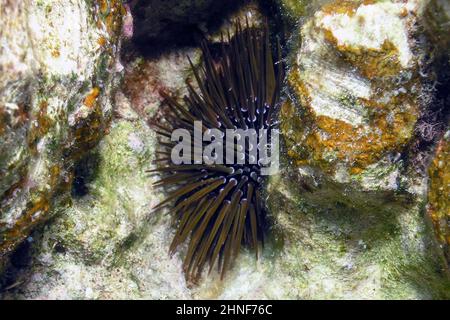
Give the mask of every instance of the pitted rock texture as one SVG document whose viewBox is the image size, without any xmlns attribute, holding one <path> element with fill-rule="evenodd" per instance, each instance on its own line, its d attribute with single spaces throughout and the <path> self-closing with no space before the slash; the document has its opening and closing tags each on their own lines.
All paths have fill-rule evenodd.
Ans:
<svg viewBox="0 0 450 320">
<path fill-rule="evenodd" d="M 57 1 L 35 0 L 29 1 L 2 1 L 0 26 L 1 34 L 0 59 L 0 258 L 15 248 L 18 243 L 27 237 L 35 226 L 49 218 L 52 208 L 70 203 L 68 195 L 71 186 L 73 163 L 86 151 L 93 147 L 105 133 L 111 113 L 110 93 L 118 65 L 117 57 L 123 10 L 121 3 L 114 0 L 95 3 L 78 0 Z"/>
<path fill-rule="evenodd" d="M 414 137 L 415 126 L 427 99 L 419 99 L 423 88 L 417 64 L 426 49 L 417 41 L 415 23 L 424 17 L 415 2 L 339 1 L 323 7 L 323 0 L 309 2 L 282 0 L 287 5 L 305 5 L 305 16 L 292 10 L 289 19 L 296 20 L 299 27 L 290 31 L 296 41 L 302 33 L 304 43 L 291 41 L 289 86 L 292 98 L 282 107 L 281 122 L 286 148 L 281 150 L 281 174 L 270 177 L 266 197 L 273 224 L 259 259 L 244 249 L 233 268 L 222 282 L 215 270 L 200 283 L 193 286 L 186 283 L 182 269 L 183 250 L 172 256 L 167 253 L 174 230 L 166 212 L 152 212 L 151 207 L 165 196 L 152 188 L 153 177 L 144 172 L 153 167 L 155 135 L 145 121 L 158 113 L 161 89 L 182 96 L 185 91 L 184 79 L 192 77 L 186 55 L 197 64 L 199 48 L 175 48 L 148 58 L 139 58 L 126 65 L 124 82 L 116 94 L 110 131 L 92 151 L 75 161 L 70 205 L 52 206 L 54 217 L 45 227 L 34 231 L 14 254 L 12 264 L 18 270 L 1 292 L 3 298 L 109 299 L 221 299 L 348 299 L 425 299 L 450 297 L 450 280 L 441 245 L 436 241 L 429 217 L 437 216 L 434 227 L 444 229 L 445 215 L 433 213 L 431 209 L 445 209 L 445 192 L 441 193 L 445 168 L 439 160 L 433 162 L 428 199 L 437 199 L 438 205 L 426 207 L 427 181 L 423 177 L 416 179 L 403 160 L 403 149 Z M 80 101 L 85 105 L 95 105 L 104 93 L 100 85 L 88 85 Z M 376 29 L 373 17 L 361 18 L 371 14 L 386 19 L 390 29 Z M 437 148 L 436 159 L 442 159 L 449 152 L 444 148 Z M 208 35 L 215 42 L 221 37 L 215 32 Z M 347 31 L 352 33 L 352 38 L 344 37 Z"/>
<path fill-rule="evenodd" d="M 297 35 L 298 47 L 291 52 L 288 80 L 290 97 L 281 108 L 281 128 L 285 142 L 285 169 L 280 178 L 273 178 L 268 194 L 276 225 L 285 239 L 285 252 L 299 248 L 296 262 L 304 261 L 306 286 L 311 292 L 344 298 L 359 293 L 361 297 L 400 298 L 448 297 L 450 287 L 448 266 L 444 263 L 442 247 L 436 244 L 425 210 L 427 187 L 426 175 L 419 173 L 407 159 L 418 138 L 417 132 L 423 122 L 423 114 L 434 108 L 434 91 L 430 89 L 429 78 L 437 75 L 436 71 L 425 74 L 422 68 L 430 40 L 423 42 L 424 1 L 334 1 L 325 5 L 301 26 Z M 310 274 L 318 271 L 325 287 L 313 289 L 309 284 Z"/>
<path fill-rule="evenodd" d="M 293 94 L 301 109 L 301 115 L 296 117 L 297 108 L 290 102 L 283 107 L 282 115 L 286 120 L 282 128 L 287 138 L 291 154 L 299 164 L 306 163 L 319 166 L 328 171 L 339 169 L 344 175 L 358 174 L 388 157 L 395 159 L 412 136 L 420 107 L 418 98 L 422 92 L 418 74 L 420 50 L 411 44 L 409 38 L 415 34 L 414 21 L 418 8 L 416 3 L 410 1 L 406 3 L 385 2 L 351 7 L 345 10 L 337 3 L 326 5 L 301 27 L 301 48 L 292 55 L 292 64 L 288 79 Z"/>
</svg>

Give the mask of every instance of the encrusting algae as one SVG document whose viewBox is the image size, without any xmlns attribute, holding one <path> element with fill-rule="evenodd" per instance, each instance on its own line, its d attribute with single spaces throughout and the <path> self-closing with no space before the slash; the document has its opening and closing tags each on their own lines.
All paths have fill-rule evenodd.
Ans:
<svg viewBox="0 0 450 320">
<path fill-rule="evenodd" d="M 23 34 L 23 49 L 33 53 L 33 57 L 24 56 L 20 63 L 20 68 L 26 67 L 29 72 L 34 72 L 35 67 L 29 67 L 30 61 L 38 64 L 40 74 L 19 75 L 14 81 L 23 85 L 23 90 L 5 90 L 9 95 L 6 101 L 0 101 L 0 134 L 6 134 L 10 144 L 22 134 L 27 145 L 14 145 L 11 150 L 0 156 L 6 158 L 0 164 L 9 166 L 0 195 L 0 258 L 7 254 L 29 235 L 33 228 L 51 217 L 54 205 L 66 200 L 71 187 L 73 164 L 98 142 L 105 133 L 111 117 L 109 96 L 117 65 L 123 16 L 126 12 L 121 0 L 55 2 L 43 0 L 30 3 L 26 9 L 22 3 L 4 9 L 12 16 L 5 21 L 5 36 L 14 38 L 17 32 L 22 32 L 23 26 L 32 23 L 37 32 Z M 12 106 L 22 106 L 23 114 L 13 113 L 14 119 L 4 118 L 3 106 L 5 102 Z M 31 43 L 43 44 L 29 51 Z M 10 62 L 12 68 L 17 67 L 20 61 Z M 21 127 L 14 126 L 21 123 Z M 20 14 L 26 11 L 27 15 Z"/>
<path fill-rule="evenodd" d="M 428 205 L 428 213 L 431 219 L 438 241 L 443 247 L 449 266 L 450 266 L 450 205 L 449 201 L 450 193 L 450 143 L 449 138 L 444 137 L 439 143 L 436 152 L 436 154 L 429 169 L 429 178 Z"/>
<path fill-rule="evenodd" d="M 314 18 L 303 26 L 301 32 L 301 50 L 291 57 L 291 65 L 287 79 L 290 90 L 295 99 L 284 104 L 281 114 L 281 128 L 285 138 L 289 155 L 298 165 L 307 164 L 320 167 L 327 172 L 335 171 L 337 165 L 344 165 L 350 174 L 358 174 L 387 155 L 402 152 L 412 137 L 419 114 L 420 107 L 418 99 L 421 87 L 417 73 L 413 71 L 417 66 L 417 59 L 413 58 L 410 47 L 402 29 L 396 38 L 386 31 L 380 31 L 374 22 L 382 20 L 393 28 L 400 28 L 412 17 L 404 4 L 379 3 L 371 2 L 349 2 L 349 6 L 342 6 L 341 1 L 327 5 L 315 14 Z M 358 38 L 348 38 L 348 34 L 355 32 L 353 28 L 365 30 L 366 37 Z M 332 64 L 334 69 L 324 67 Z"/>
</svg>

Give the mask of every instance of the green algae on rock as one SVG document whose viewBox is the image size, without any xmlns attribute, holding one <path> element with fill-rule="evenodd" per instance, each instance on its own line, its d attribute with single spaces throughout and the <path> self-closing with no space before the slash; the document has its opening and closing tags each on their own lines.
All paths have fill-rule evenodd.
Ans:
<svg viewBox="0 0 450 320">
<path fill-rule="evenodd" d="M 122 17 L 121 4 L 116 1 L 104 1 L 108 6 L 110 14 L 106 17 L 100 13 L 101 9 L 88 1 L 75 0 L 59 1 L 36 0 L 29 2 L 7 3 L 1 7 L 1 35 L 3 43 L 0 54 L 0 138 L 1 142 L 0 177 L 0 256 L 14 249 L 19 242 L 26 238 L 34 227 L 49 218 L 53 205 L 57 206 L 69 201 L 67 195 L 71 185 L 73 164 L 85 151 L 94 146 L 103 135 L 111 114 L 110 92 L 115 78 L 115 71 L 118 61 L 117 57 L 120 26 Z M 99 43 L 100 37 L 106 40 Z"/>
<path fill-rule="evenodd" d="M 55 241 L 77 254 L 83 259 L 90 262 L 97 262 L 118 256 L 121 247 L 134 237 L 134 232 L 138 232 L 143 221 L 147 219 L 148 215 L 145 209 L 149 206 L 148 200 L 151 190 L 143 181 L 147 178 L 143 171 L 151 162 L 153 155 L 154 134 L 141 123 L 134 124 L 124 121 L 113 123 L 109 133 L 100 143 L 98 148 L 88 154 L 87 162 L 93 162 L 93 181 L 88 183 L 89 194 L 85 197 L 75 198 L 69 208 L 63 209 L 63 214 L 48 230 Z"/>
<path fill-rule="evenodd" d="M 290 26 L 294 26 L 299 23 L 300 20 L 308 18 L 309 16 L 323 5 L 331 0 L 278 0 L 279 5 L 281 10 L 284 16 L 284 21 Z"/>
<path fill-rule="evenodd" d="M 285 172 L 282 178 L 274 178 L 269 188 L 272 199 L 272 211 L 280 233 L 284 238 L 284 250 L 279 262 L 278 272 L 288 274 L 297 269 L 296 274 L 290 277 L 295 284 L 297 298 L 328 299 L 362 298 L 367 299 L 448 299 L 450 295 L 450 279 L 434 243 L 432 231 L 425 222 L 424 213 L 424 201 L 412 201 L 408 197 L 402 198 L 394 197 L 385 192 L 367 191 L 349 187 L 343 193 L 340 186 L 318 171 L 308 171 L 303 168 Z M 303 170 L 303 175 L 299 176 L 296 170 Z M 305 190 L 304 183 L 312 185 Z"/>
<path fill-rule="evenodd" d="M 291 80 L 290 89 L 295 99 L 284 106 L 282 120 L 289 156 L 283 157 L 283 174 L 271 177 L 267 190 L 267 201 L 272 213 L 274 227 L 259 260 L 255 261 L 253 253 L 243 249 L 234 268 L 222 281 L 213 276 L 194 288 L 187 287 L 182 271 L 182 261 L 178 253 L 171 257 L 166 254 L 173 236 L 170 217 L 164 214 L 150 215 L 148 206 L 164 198 L 151 188 L 152 181 L 141 174 L 147 168 L 145 158 L 153 159 L 154 135 L 143 121 L 154 114 L 160 99 L 157 93 L 161 87 L 183 96 L 184 79 L 189 76 L 185 55 L 198 60 L 197 48 L 176 48 L 149 61 L 141 59 L 126 68 L 127 75 L 124 92 L 119 92 L 113 111 L 117 118 L 112 120 L 109 136 L 87 156 L 73 162 L 80 171 L 84 164 L 94 167 L 93 174 L 84 178 L 87 193 L 74 195 L 70 207 L 64 201 L 48 206 L 54 218 L 30 237 L 33 262 L 18 275 L 19 286 L 2 293 L 4 298 L 110 299 L 218 299 L 314 299 L 321 298 L 350 299 L 414 299 L 449 298 L 450 284 L 442 252 L 445 247 L 445 178 L 448 149 L 444 138 L 430 170 L 429 191 L 425 179 L 414 179 L 414 174 L 401 159 L 401 150 L 414 139 L 411 129 L 422 106 L 403 92 L 403 85 L 412 90 L 411 97 L 422 94 L 423 85 L 417 78 L 417 62 L 424 50 L 417 40 L 423 29 L 413 30 L 414 25 L 405 22 L 431 23 L 430 28 L 448 10 L 431 10 L 432 16 L 419 11 L 405 12 L 397 9 L 411 6 L 411 1 L 382 1 L 384 5 L 365 9 L 382 16 L 387 15 L 393 28 L 375 39 L 377 46 L 366 46 L 361 37 L 370 29 L 365 20 L 353 32 L 355 43 L 333 34 L 342 29 L 338 22 L 358 16 L 356 9 L 362 6 L 378 6 L 375 1 L 339 1 L 325 7 L 319 15 L 328 19 L 329 38 L 325 39 L 322 27 L 305 34 L 310 44 L 315 31 L 328 47 L 323 53 L 330 55 L 330 63 L 318 69 L 317 73 L 348 72 L 343 92 L 332 97 L 333 107 L 318 136 L 310 139 L 331 139 L 328 135 L 345 122 L 343 135 L 331 135 L 344 149 L 325 144 L 311 157 L 302 137 L 316 129 L 317 116 L 310 111 L 306 94 Z M 13 146 L 26 138 L 29 91 L 35 88 L 28 83 L 9 87 L 15 94 L 14 124 L 17 135 L 10 135 L 10 105 L 0 105 L 0 134 Z M 103 105 L 104 88 L 87 77 L 81 93 L 68 102 L 69 109 L 86 111 Z M 398 133 L 397 123 L 403 130 L 384 145 L 364 146 L 354 151 L 344 146 L 364 141 L 364 131 L 359 141 L 353 141 L 353 131 L 358 132 L 358 123 L 365 125 L 367 131 L 379 136 Z M 377 92 L 377 88 L 386 88 L 394 97 L 395 110 L 390 109 Z M 306 31 L 315 9 L 308 7 L 305 16 L 291 15 Z M 14 184 L 23 175 L 21 166 L 12 167 L 7 185 Z M 34 112 L 43 124 L 54 121 L 48 114 L 54 103 L 49 99 L 47 112 Z M 0 153 L 0 168 L 10 161 L 10 153 Z M 414 53 L 410 64 L 402 65 L 408 48 Z M 292 41 L 291 57 L 297 57 L 301 47 Z M 421 2 L 438 4 L 437 8 L 445 8 L 446 1 L 432 0 Z M 309 75 L 299 72 L 296 76 L 314 80 L 313 66 Z M 373 105 L 360 97 L 366 94 L 381 105 Z M 413 112 L 403 120 L 396 109 Z M 380 124 L 385 121 L 390 127 L 374 125 L 374 113 Z M 313 110 L 325 112 L 326 101 Z M 376 116 L 380 109 L 388 111 L 385 118 Z M 32 55 L 20 54 L 10 57 L 31 59 Z M 378 61 L 382 77 L 386 77 L 386 84 L 378 78 Z M 18 79 L 28 70 L 16 69 Z M 60 148 L 57 140 L 49 143 L 49 147 Z M 17 157 L 31 157 L 28 152 L 21 151 Z M 300 1 L 279 0 L 285 3 L 304 4 Z M 91 121 L 96 125 L 103 121 L 95 116 Z M 102 37 L 97 46 L 109 45 Z M 403 43 L 403 31 L 408 33 L 408 41 Z M 366 142 L 382 142 L 380 136 Z M 427 225 L 428 213 L 435 225 Z M 435 244 L 433 226 L 440 242 Z M 104 75 L 107 68 L 102 67 L 97 74 Z M 44 126 L 39 132 L 54 132 Z M 45 203 L 36 198 L 35 203 L 45 207 Z M 45 96 L 38 101 L 45 107 Z M 313 55 L 325 62 L 329 58 Z M 440 43 L 445 32 L 435 39 Z M 44 91 L 52 91 L 51 84 Z M 24 39 L 17 37 L 15 44 Z"/>
<path fill-rule="evenodd" d="M 181 269 L 181 261 L 178 256 L 171 257 L 167 254 L 168 242 L 173 235 L 170 226 L 171 218 L 163 213 L 150 215 L 150 208 L 162 199 L 162 195 L 154 190 L 152 186 L 153 180 L 145 172 L 151 165 L 156 143 L 155 134 L 141 118 L 132 120 L 117 119 L 112 121 L 109 134 L 86 157 L 85 167 L 90 163 L 94 168 L 85 171 L 91 176 L 87 181 L 88 194 L 74 196 L 70 207 L 60 206 L 54 209 L 57 213 L 50 223 L 33 237 L 33 261 L 30 267 L 18 275 L 18 279 L 24 282 L 19 292 L 12 291 L 5 293 L 5 298 L 14 298 L 77 299 L 103 299 L 178 298 L 185 299 L 190 297 Z"/>
<path fill-rule="evenodd" d="M 423 82 L 420 66 L 427 47 L 419 41 L 410 41 L 421 37 L 417 25 L 423 12 L 423 4 L 416 1 L 395 2 L 391 1 L 349 1 L 345 7 L 339 2 L 331 2 L 320 9 L 300 27 L 301 41 L 291 54 L 288 84 L 293 99 L 285 103 L 281 112 L 281 126 L 286 145 L 285 165 L 289 168 L 281 179 L 274 178 L 270 194 L 274 217 L 285 239 L 285 250 L 292 251 L 296 248 L 295 261 L 303 261 L 306 269 L 299 278 L 306 282 L 298 286 L 314 293 L 312 297 L 343 298 L 357 295 L 383 298 L 447 298 L 450 291 L 449 272 L 442 260 L 442 251 L 435 243 L 432 229 L 428 226 L 425 213 L 426 197 L 426 182 L 413 170 L 407 170 L 401 156 L 413 141 L 420 113 L 431 106 L 423 104 L 423 97 L 429 95 L 427 84 Z M 311 288 L 311 270 L 328 270 L 319 276 L 328 287 Z M 326 242 L 327 234 L 331 235 L 336 243 Z"/>
<path fill-rule="evenodd" d="M 150 208 L 162 199 L 162 194 L 152 189 L 153 180 L 145 172 L 152 164 L 156 142 L 154 133 L 145 122 L 154 115 L 160 102 L 158 89 L 162 88 L 183 94 L 185 79 L 190 75 L 186 55 L 198 61 L 198 49 L 189 48 L 145 61 L 140 58 L 126 66 L 122 90 L 118 90 L 115 95 L 113 118 L 108 128 L 108 133 L 95 148 L 74 162 L 75 181 L 70 205 L 54 206 L 51 210 L 54 218 L 32 235 L 33 259 L 31 265 L 20 272 L 17 278 L 24 281 L 18 289 L 24 291 L 8 290 L 4 298 L 27 298 L 84 299 L 103 298 L 107 299 L 174 298 L 186 299 L 191 297 L 181 270 L 181 261 L 178 255 L 171 257 L 167 254 L 170 238 L 174 236 L 170 227 L 171 218 L 164 214 L 150 214 Z M 97 104 L 96 90 L 87 87 L 82 103 L 93 101 L 93 105 Z"/>
<path fill-rule="evenodd" d="M 425 9 L 423 16 L 423 22 L 425 26 L 428 31 L 428 37 L 430 37 L 432 41 L 441 51 L 440 53 L 448 55 L 450 60 L 450 53 L 447 49 L 449 48 L 450 44 L 450 35 L 448 31 L 448 25 L 450 22 L 450 5 L 449 1 L 443 0 L 429 0 Z M 438 52 L 435 53 L 439 54 Z"/>
</svg>

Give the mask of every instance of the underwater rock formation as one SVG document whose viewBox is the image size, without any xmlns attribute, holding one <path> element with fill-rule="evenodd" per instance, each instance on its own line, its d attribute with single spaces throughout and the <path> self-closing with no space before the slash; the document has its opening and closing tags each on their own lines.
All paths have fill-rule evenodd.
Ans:
<svg viewBox="0 0 450 320">
<path fill-rule="evenodd" d="M 152 214 L 150 209 L 163 199 L 162 194 L 151 186 L 157 177 L 152 178 L 144 171 L 155 166 L 151 163 L 155 159 L 156 136 L 146 123 L 157 111 L 161 99 L 157 89 L 163 89 L 184 93 L 184 80 L 190 73 L 185 56 L 189 55 L 194 61 L 198 60 L 197 49 L 187 49 L 176 53 L 164 55 L 157 59 L 144 60 L 140 58 L 126 66 L 122 90 L 116 91 L 114 103 L 114 115 L 107 134 L 98 145 L 76 163 L 75 179 L 81 178 L 84 188 L 80 188 L 81 192 L 72 192 L 72 206 L 59 208 L 57 216 L 41 231 L 34 234 L 31 246 L 33 260 L 30 267 L 19 272 L 15 281 L 23 282 L 15 296 L 23 298 L 90 299 L 191 298 L 190 292 L 186 286 L 179 256 L 170 257 L 167 251 L 172 236 L 171 218 L 163 212 Z M 12 298 L 10 290 L 5 293 L 5 298 Z"/>
<path fill-rule="evenodd" d="M 336 180 L 345 181 L 357 178 L 368 188 L 398 189 L 398 176 L 399 154 L 412 137 L 421 106 L 419 96 L 424 95 L 419 76 L 419 59 L 424 53 L 420 46 L 416 46 L 408 39 L 414 37 L 414 23 L 419 9 L 418 3 L 410 2 L 404 3 L 386 2 L 359 6 L 355 3 L 347 3 L 348 8 L 337 2 L 326 5 L 301 27 L 301 45 L 299 50 L 292 53 L 292 63 L 288 77 L 290 88 L 295 102 L 286 103 L 282 112 L 284 123 L 283 129 L 290 155 L 298 165 L 304 164 L 316 166 L 327 172 L 334 174 Z M 295 103 L 301 105 L 301 112 L 296 110 Z M 377 173 L 377 167 L 384 167 Z"/>
<path fill-rule="evenodd" d="M 450 187 L 450 132 L 449 130 L 439 143 L 436 152 L 436 154 L 429 169 L 429 174 L 430 178 L 428 196 L 428 214 L 429 214 L 435 229 L 437 239 L 444 252 L 448 264 L 450 267 L 450 205 L 449 201 Z"/>
<path fill-rule="evenodd" d="M 318 272 L 323 283 L 346 289 L 342 292 L 330 288 L 328 297 L 369 296 L 382 298 L 397 297 L 448 297 L 450 291 L 449 272 L 442 258 L 442 251 L 436 244 L 425 213 L 427 178 L 410 158 L 411 146 L 415 146 L 422 115 L 434 108 L 433 91 L 428 79 L 435 75 L 436 70 L 430 69 L 428 74 L 424 73 L 424 59 L 429 48 L 419 25 L 425 11 L 424 1 L 342 2 L 327 3 L 300 27 L 298 49 L 291 52 L 288 78 L 290 98 L 281 109 L 281 125 L 286 144 L 286 164 L 288 168 L 281 177 L 275 177 L 268 191 L 273 203 L 280 201 L 285 205 L 274 204 L 272 208 L 281 233 L 288 242 L 285 246 L 285 254 L 298 257 L 290 262 L 299 266 L 301 260 L 305 266 L 305 283 Z M 316 294 L 323 295 L 325 291 L 319 290 Z M 289 208 L 280 212 L 279 207 Z"/>
<path fill-rule="evenodd" d="M 0 10 L 1 45 L 0 50 L 0 258 L 15 248 L 18 243 L 27 237 L 34 227 L 49 218 L 53 208 L 70 205 L 69 191 L 71 187 L 74 162 L 87 150 L 95 145 L 105 133 L 111 114 L 110 92 L 115 78 L 123 9 L 120 0 L 100 1 L 93 6 L 85 1 L 78 0 L 56 1 L 39 0 L 27 2 L 7 1 L 2 0 Z"/>
<path fill-rule="evenodd" d="M 143 172 L 152 167 L 156 142 L 155 135 L 146 122 L 157 112 L 161 99 L 159 90 L 164 89 L 180 97 L 186 93 L 184 81 L 192 76 L 186 55 L 198 64 L 201 51 L 196 47 L 168 49 L 151 57 L 135 57 L 126 65 L 123 85 L 112 84 L 108 70 L 114 70 L 116 50 L 101 39 L 83 56 L 76 55 L 86 84 L 81 88 L 77 79 L 71 82 L 48 76 L 46 82 L 36 82 L 38 72 L 21 67 L 6 75 L 30 86 L 16 88 L 10 101 L 31 101 L 29 109 L 36 114 L 41 95 L 50 95 L 46 115 L 64 117 L 68 114 L 100 114 L 99 122 L 80 119 L 79 125 L 87 129 L 78 137 L 90 137 L 98 131 L 93 123 L 109 131 L 91 151 L 81 154 L 79 149 L 93 146 L 100 136 L 87 143 L 71 138 L 72 125 L 51 127 L 38 144 L 42 152 L 32 153 L 23 141 L 28 134 L 29 119 L 11 134 L 10 113 L 0 112 L 0 139 L 11 141 L 0 155 L 0 168 L 7 168 L 1 155 L 13 160 L 13 150 L 24 149 L 24 158 L 19 162 L 26 168 L 40 168 L 41 163 L 68 164 L 71 180 L 64 191 L 51 191 L 53 200 L 46 215 L 54 217 L 27 238 L 14 254 L 10 268 L 0 278 L 3 298 L 130 299 L 152 298 L 305 299 L 323 298 L 394 299 L 450 298 L 450 280 L 445 255 L 448 250 L 448 135 L 440 124 L 424 145 L 421 125 L 426 111 L 436 107 L 432 81 L 441 71 L 433 59 L 442 59 L 433 53 L 430 61 L 424 61 L 433 45 L 443 57 L 448 56 L 447 1 L 305 1 L 279 0 L 292 39 L 287 44 L 289 71 L 287 96 L 280 117 L 284 143 L 280 175 L 272 176 L 265 192 L 273 225 L 259 259 L 255 260 L 254 253 L 244 249 L 222 282 L 216 272 L 196 286 L 187 286 L 182 270 L 183 248 L 172 256 L 167 253 L 174 234 L 170 217 L 165 212 L 151 213 L 151 207 L 165 197 L 152 188 L 153 180 Z M 149 26 L 156 26 L 153 31 L 179 30 L 178 21 L 160 21 L 167 11 L 162 3 Z M 0 172 L 5 190 L 23 175 L 19 167 Z M 207 21 L 206 2 L 205 7 L 191 7 L 192 18 Z M 107 1 L 100 1 L 92 13 L 108 20 Z M 28 199 L 25 194 L 20 197 L 8 196 L 7 218 L 13 208 L 21 208 L 18 199 Z M 7 38 L 15 49 L 30 48 L 25 37 Z M 417 169 L 414 155 L 423 154 L 425 172 Z M 27 54 L 9 55 L 10 59 L 34 59 L 33 49 Z M 46 136 L 60 139 L 51 153 Z M 97 25 L 86 31 L 95 42 L 99 30 Z M 133 25 L 133 34 L 143 34 L 142 21 Z M 61 160 L 61 144 L 73 152 Z M 214 41 L 221 41 L 215 29 L 206 35 Z M 261 19 L 257 6 L 250 6 L 253 18 Z M 74 110 L 63 113 L 67 96 Z M 49 176 L 33 169 L 32 174 L 48 181 Z M 3 65 L 31 66 L 31 62 L 23 62 Z M 236 15 L 242 18 L 248 8 L 244 6 Z M 169 16 L 169 20 L 182 20 L 182 15 Z M 53 63 L 42 69 L 48 75 Z M 21 195 L 24 187 L 20 183 L 17 194 Z M 95 111 L 85 107 L 92 103 Z M 66 175 L 61 171 L 56 180 Z M 132 13 L 134 22 L 139 19 Z"/>
<path fill-rule="evenodd" d="M 23 282 L 15 296 L 20 298 L 67 299 L 98 299 L 189 298 L 181 267 L 181 262 L 178 256 L 170 257 L 167 253 L 167 244 L 172 236 L 170 225 L 171 218 L 165 214 L 151 215 L 149 209 L 161 200 L 163 196 L 152 188 L 153 180 L 145 172 L 154 157 L 155 135 L 138 115 L 134 113 L 134 118 L 113 120 L 108 135 L 84 158 L 82 166 L 94 165 L 96 168 L 86 174 L 88 193 L 83 196 L 76 196 L 70 208 L 59 208 L 59 214 L 42 231 L 34 235 L 30 250 L 33 258 L 31 266 L 20 273 L 15 281 Z M 117 104 L 122 109 L 127 108 L 127 98 L 123 96 Z M 11 291 L 7 291 L 4 298 L 10 298 Z M 128 115 L 133 114 L 133 110 L 128 110 Z"/>
</svg>

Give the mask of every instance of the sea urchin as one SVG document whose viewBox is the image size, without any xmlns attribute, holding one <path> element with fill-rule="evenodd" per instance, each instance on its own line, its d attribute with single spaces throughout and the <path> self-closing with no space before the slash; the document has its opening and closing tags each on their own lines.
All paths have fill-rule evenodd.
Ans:
<svg viewBox="0 0 450 320">
<path fill-rule="evenodd" d="M 274 62 L 268 34 L 267 24 L 264 28 L 249 27 L 247 21 L 247 28 L 243 29 L 240 23 L 236 24 L 233 38 L 228 32 L 226 42 L 223 36 L 217 54 L 213 55 L 207 42 L 202 43 L 202 64 L 197 69 L 189 59 L 198 87 L 197 91 L 188 80 L 187 85 L 189 94 L 183 98 L 183 104 L 163 91 L 163 119 L 151 121 L 160 137 L 161 150 L 156 153 L 162 157 L 156 160 L 159 165 L 157 169 L 149 171 L 162 174 L 162 178 L 154 184 L 158 187 L 166 187 L 170 189 L 166 198 L 154 208 L 158 209 L 174 203 L 171 210 L 177 230 L 170 247 L 170 253 L 174 252 L 180 244 L 188 242 L 183 267 L 188 280 L 195 281 L 199 279 L 204 268 L 208 263 L 210 272 L 216 262 L 222 278 L 240 251 L 241 244 L 254 249 L 257 257 L 259 243 L 263 243 L 264 233 L 266 229 L 266 210 L 263 199 L 262 188 L 265 178 L 261 173 L 263 167 L 262 163 L 251 158 L 251 151 L 258 146 L 247 138 L 240 146 L 237 142 L 242 137 L 236 136 L 231 146 L 227 144 L 226 149 L 233 149 L 233 159 L 225 159 L 224 153 L 214 153 L 215 163 L 186 162 L 177 164 L 172 161 L 173 149 L 180 141 L 173 141 L 172 133 L 174 129 L 182 129 L 195 135 L 194 121 L 201 121 L 200 133 L 207 134 L 212 128 L 224 134 L 227 129 L 267 129 L 268 135 L 276 125 L 276 112 L 280 97 L 280 87 L 283 75 L 279 43 L 276 52 L 278 63 Z M 194 158 L 200 154 L 200 159 L 206 155 L 201 152 L 204 142 L 199 146 L 189 140 L 187 144 L 190 155 Z M 245 161 L 238 161 L 239 154 L 244 156 Z"/>
</svg>

